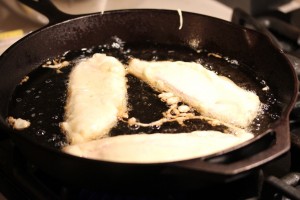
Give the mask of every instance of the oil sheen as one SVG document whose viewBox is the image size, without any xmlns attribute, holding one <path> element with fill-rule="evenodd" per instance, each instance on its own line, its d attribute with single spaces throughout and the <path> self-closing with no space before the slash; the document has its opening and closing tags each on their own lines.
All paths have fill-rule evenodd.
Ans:
<svg viewBox="0 0 300 200">
<path fill-rule="evenodd" d="M 64 107 L 66 103 L 67 93 L 68 76 L 71 70 L 80 60 L 91 56 L 95 53 L 104 53 L 110 56 L 114 56 L 125 65 L 131 57 L 149 61 L 154 60 L 164 60 L 175 61 L 196 62 L 201 64 L 206 68 L 231 79 L 239 86 L 248 90 L 253 91 L 259 96 L 260 100 L 263 104 L 263 108 L 260 115 L 256 117 L 251 125 L 251 132 L 258 134 L 267 129 L 272 122 L 279 118 L 280 112 L 279 104 L 271 89 L 263 78 L 249 70 L 250 68 L 240 63 L 236 60 L 214 52 L 208 52 L 204 49 L 198 50 L 189 47 L 157 44 L 150 43 L 136 44 L 128 44 L 122 41 L 118 38 L 114 38 L 111 43 L 83 49 L 76 51 L 69 51 L 54 58 L 50 58 L 44 62 L 50 64 L 59 62 L 68 61 L 69 65 L 59 70 L 40 66 L 29 74 L 29 79 L 17 87 L 13 95 L 10 105 L 9 112 L 9 116 L 18 117 L 31 121 L 30 127 L 21 131 L 33 138 L 38 142 L 54 148 L 60 148 L 66 143 L 66 139 L 59 126 L 64 117 Z M 134 117 L 144 123 L 149 123 L 162 118 L 162 113 L 168 109 L 165 103 L 158 98 L 158 93 L 153 90 L 144 82 L 130 75 L 127 75 L 128 83 L 128 96 L 129 118 Z M 197 130 L 215 130 L 222 131 L 226 127 L 220 126 L 213 126 L 203 120 L 194 119 L 185 121 L 183 126 L 175 122 L 168 122 L 160 126 L 142 127 L 136 125 L 130 126 L 124 121 L 119 121 L 117 125 L 110 132 L 111 136 L 125 134 L 148 133 L 168 133 L 189 132 Z"/>
</svg>

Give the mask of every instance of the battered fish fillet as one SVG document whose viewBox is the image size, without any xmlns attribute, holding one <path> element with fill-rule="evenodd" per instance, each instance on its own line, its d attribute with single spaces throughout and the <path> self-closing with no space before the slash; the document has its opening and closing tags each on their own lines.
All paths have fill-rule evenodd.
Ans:
<svg viewBox="0 0 300 200">
<path fill-rule="evenodd" d="M 77 144 L 104 137 L 107 135 L 111 128 L 115 126 L 119 117 L 126 115 L 127 109 L 127 93 L 126 80 L 125 76 L 126 72 L 124 66 L 118 60 L 113 57 L 107 56 L 104 54 L 94 54 L 92 57 L 79 63 L 72 71 L 69 78 L 67 103 L 65 109 L 65 121 L 60 124 L 67 137 L 68 142 L 71 144 Z"/>
<path fill-rule="evenodd" d="M 206 69 L 201 65 L 196 63 L 179 61 L 175 62 L 167 61 L 154 61 L 150 62 L 137 59 L 132 59 L 129 63 L 128 70 L 129 72 L 147 83 L 153 88 L 161 92 L 170 92 L 181 99 L 185 103 L 193 107 L 204 116 L 213 118 L 242 128 L 246 128 L 258 114 L 261 104 L 258 96 L 254 93 L 241 88 L 229 79 L 218 75 L 212 71 Z"/>
<path fill-rule="evenodd" d="M 102 160 L 107 161 L 129 163 L 156 163 L 176 161 L 195 158 L 215 153 L 234 146 L 253 138 L 253 134 L 249 133 L 244 133 L 235 135 L 222 133 L 217 131 L 196 131 L 189 133 L 165 134 L 161 133 L 149 134 L 145 134 L 123 135 L 96 140 L 81 144 L 64 147 L 63 151 L 70 154 L 91 159 Z"/>
</svg>

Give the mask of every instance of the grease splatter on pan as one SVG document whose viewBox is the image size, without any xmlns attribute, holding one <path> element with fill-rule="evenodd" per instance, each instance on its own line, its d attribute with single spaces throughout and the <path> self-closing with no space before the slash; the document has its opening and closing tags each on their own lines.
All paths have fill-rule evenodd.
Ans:
<svg viewBox="0 0 300 200">
<path fill-rule="evenodd" d="M 12 98 L 9 111 L 9 116 L 18 117 L 30 121 L 31 125 L 26 129 L 20 130 L 29 135 L 38 142 L 54 148 L 61 148 L 66 142 L 65 138 L 58 124 L 63 121 L 64 111 L 64 107 L 66 103 L 68 76 L 73 66 L 80 60 L 91 56 L 95 53 L 105 53 L 118 59 L 126 65 L 130 57 L 133 57 L 145 60 L 168 60 L 175 61 L 179 60 L 189 62 L 198 62 L 208 69 L 212 70 L 221 75 L 228 77 L 241 87 L 255 92 L 259 97 L 264 106 L 262 114 L 256 117 L 251 126 L 251 130 L 254 134 L 258 134 L 267 129 L 272 122 L 279 118 L 280 111 L 276 97 L 272 92 L 272 88 L 270 88 L 260 75 L 255 73 L 248 67 L 233 58 L 229 58 L 217 52 L 208 52 L 204 49 L 198 50 L 189 47 L 148 43 L 127 44 L 115 36 L 110 43 L 74 51 L 67 52 L 63 55 L 59 55 L 55 58 L 50 58 L 42 65 L 28 75 L 28 79 L 17 87 Z M 158 98 L 158 93 L 154 91 L 144 82 L 130 75 L 127 75 L 128 81 L 129 117 L 133 116 L 143 123 L 149 123 L 162 118 L 162 113 L 168 109 L 167 105 Z M 123 121 L 119 122 L 116 127 L 111 130 L 110 135 L 113 136 L 123 134 L 133 134 L 141 132 L 150 134 L 157 132 L 166 133 L 189 132 L 196 130 L 224 130 L 224 126 L 213 126 L 203 120 L 196 119 L 184 121 L 184 127 L 176 122 L 165 123 L 160 126 L 145 127 L 131 126 L 127 123 Z M 44 67 L 43 65 L 56 65 L 60 63 L 64 63 L 60 70 Z"/>
</svg>

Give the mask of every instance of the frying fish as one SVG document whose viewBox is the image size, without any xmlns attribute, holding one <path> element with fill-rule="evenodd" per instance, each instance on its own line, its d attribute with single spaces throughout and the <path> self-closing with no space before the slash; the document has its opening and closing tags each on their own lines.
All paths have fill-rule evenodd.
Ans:
<svg viewBox="0 0 300 200">
<path fill-rule="evenodd" d="M 200 64 L 192 62 L 186 62 L 178 61 L 174 62 L 168 61 L 152 61 L 150 62 L 137 59 L 131 59 L 128 68 L 128 72 L 143 80 L 156 90 L 160 92 L 170 92 L 181 99 L 184 102 L 195 108 L 203 116 L 211 117 L 218 120 L 243 128 L 248 127 L 252 121 L 258 114 L 261 104 L 258 96 L 254 93 L 241 88 L 229 79 L 223 76 L 219 76 L 212 71 L 206 69 Z"/>
<path fill-rule="evenodd" d="M 94 54 L 92 57 L 80 62 L 72 71 L 69 78 L 67 103 L 65 109 L 65 121 L 60 124 L 67 137 L 68 142 L 71 144 L 76 144 L 86 142 L 95 139 L 101 138 L 106 136 L 112 127 L 116 125 L 118 118 L 126 116 L 127 110 L 127 101 L 126 72 L 124 66 L 116 58 L 102 54 Z"/>
<path fill-rule="evenodd" d="M 70 154 L 86 158 L 107 161 L 127 163 L 154 163 L 169 162 L 195 158 L 212 154 L 234 146 L 253 138 L 253 134 L 245 132 L 234 134 L 227 134 L 216 131 L 196 131 L 189 133 L 184 133 L 168 134 L 164 133 L 146 134 L 121 135 L 88 142 L 76 145 L 64 146 L 63 151 Z"/>
</svg>

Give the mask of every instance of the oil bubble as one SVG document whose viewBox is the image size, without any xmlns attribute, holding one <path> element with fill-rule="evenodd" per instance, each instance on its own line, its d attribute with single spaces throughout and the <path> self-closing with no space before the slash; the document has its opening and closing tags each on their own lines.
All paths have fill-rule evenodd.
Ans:
<svg viewBox="0 0 300 200">
<path fill-rule="evenodd" d="M 116 42 L 112 43 L 112 47 L 118 49 L 122 46 L 118 43 L 114 43 Z"/>
<path fill-rule="evenodd" d="M 46 131 L 41 129 L 39 129 L 36 133 L 36 135 L 41 136 L 45 135 Z"/>
<path fill-rule="evenodd" d="M 150 127 L 152 128 L 151 129 L 155 130 L 159 130 L 161 127 L 161 125 L 154 125 Z"/>
<path fill-rule="evenodd" d="M 153 61 L 157 61 L 158 60 L 158 56 L 154 55 L 152 58 Z"/>
<path fill-rule="evenodd" d="M 57 115 L 55 115 L 51 117 L 52 119 L 56 120 L 60 117 Z"/>
<path fill-rule="evenodd" d="M 50 79 L 48 79 L 44 82 L 47 83 L 51 83 L 53 81 Z"/>
<path fill-rule="evenodd" d="M 21 102 L 22 100 L 22 98 L 16 98 L 16 102 Z"/>
<path fill-rule="evenodd" d="M 54 127 L 58 127 L 59 125 L 59 123 L 51 123 L 51 126 Z"/>
<path fill-rule="evenodd" d="M 60 140 L 60 136 L 56 134 L 54 135 L 50 138 L 49 137 L 48 142 L 53 142 L 57 140 Z"/>
<path fill-rule="evenodd" d="M 138 130 L 140 127 L 140 125 L 134 124 L 132 125 L 128 125 L 128 128 L 131 130 Z"/>
<path fill-rule="evenodd" d="M 58 141 L 60 142 L 57 142 L 53 145 L 56 147 L 61 147 L 66 145 L 66 143 L 62 141 Z"/>
</svg>

